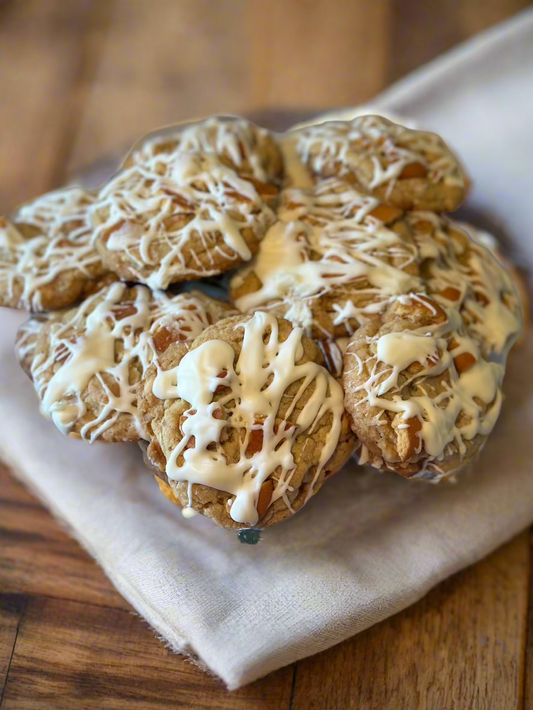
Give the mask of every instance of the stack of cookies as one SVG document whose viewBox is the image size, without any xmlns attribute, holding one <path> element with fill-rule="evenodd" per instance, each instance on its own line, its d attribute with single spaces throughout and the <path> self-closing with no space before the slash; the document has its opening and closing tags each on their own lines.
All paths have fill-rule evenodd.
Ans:
<svg viewBox="0 0 533 710">
<path fill-rule="evenodd" d="M 137 442 L 164 495 L 182 508 L 186 517 L 201 513 L 226 529 L 262 528 L 280 521 L 300 509 L 355 451 L 360 462 L 410 478 L 438 480 L 458 471 L 476 455 L 494 427 L 501 408 L 506 357 L 521 331 L 521 305 L 508 270 L 486 249 L 487 235 L 442 215 L 459 207 L 469 186 L 463 168 L 438 135 L 406 128 L 378 116 L 362 116 L 350 122 L 328 122 L 277 136 L 242 119 L 211 119 L 149 135 L 136 145 L 116 174 L 100 190 L 64 189 L 38 198 L 0 221 L 0 304 L 33 312 L 17 335 L 16 352 L 38 395 L 42 411 L 63 433 L 90 442 Z"/>
</svg>

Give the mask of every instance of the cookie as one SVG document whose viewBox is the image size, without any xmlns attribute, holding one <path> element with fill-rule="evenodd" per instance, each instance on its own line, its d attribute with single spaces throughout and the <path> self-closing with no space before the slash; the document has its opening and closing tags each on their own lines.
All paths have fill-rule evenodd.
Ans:
<svg viewBox="0 0 533 710">
<path fill-rule="evenodd" d="M 470 224 L 461 222 L 458 226 L 466 231 L 470 238 L 489 250 L 493 256 L 497 259 L 510 277 L 516 291 L 519 301 L 522 316 L 523 328 L 524 328 L 522 336 L 518 340 L 517 344 L 521 343 L 525 329 L 530 324 L 530 298 L 526 278 L 524 273 L 505 252 L 502 246 L 494 236 L 485 230 L 482 230 Z"/>
<path fill-rule="evenodd" d="M 347 182 L 335 178 L 319 182 L 310 190 L 289 189 L 282 192 L 277 224 L 273 225 L 262 242 L 257 256 L 237 273 L 230 283 L 230 296 L 240 311 L 247 312 L 263 309 L 306 329 L 307 334 L 317 339 L 328 340 L 352 334 L 360 324 L 382 312 L 394 296 L 422 288 L 418 273 L 418 253 L 400 209 L 382 203 L 375 198 L 363 195 Z"/>
<path fill-rule="evenodd" d="M 82 298 L 84 299 L 95 294 L 99 291 L 107 287 L 116 282 L 120 281 L 119 277 L 115 273 L 109 272 L 100 278 L 88 284 L 84 290 Z"/>
<path fill-rule="evenodd" d="M 502 400 L 501 387 L 505 368 L 503 363 L 490 361 L 483 356 L 475 339 L 468 335 L 458 311 L 454 307 L 444 308 L 426 295 L 407 295 L 396 301 L 384 315 L 382 322 L 372 321 L 358 330 L 349 343 L 345 359 L 344 385 L 346 409 L 351 415 L 353 429 L 363 446 L 360 463 L 369 463 L 377 468 L 395 471 L 405 477 L 437 480 L 455 472 L 471 461 L 481 448 L 499 416 Z"/>
<path fill-rule="evenodd" d="M 27 376 L 32 379 L 31 369 L 34 361 L 39 338 L 43 330 L 44 323 L 49 319 L 48 314 L 36 314 L 23 323 L 17 332 L 15 343 L 15 354 L 20 365 Z"/>
<path fill-rule="evenodd" d="M 156 172 L 162 174 L 166 173 L 169 156 L 174 156 L 179 152 L 210 153 L 215 154 L 221 162 L 241 175 L 262 182 L 280 183 L 283 175 L 283 160 L 281 151 L 271 133 L 242 118 L 225 118 L 213 117 L 202 121 L 169 127 L 148 135 L 141 139 L 131 152 L 126 161 L 126 167 L 135 164 L 146 166 L 155 166 Z M 159 164 L 157 156 L 161 156 Z"/>
<path fill-rule="evenodd" d="M 296 150 L 302 161 L 317 178 L 337 176 L 349 180 L 359 189 L 401 209 L 433 210 L 438 212 L 456 210 L 464 199 L 467 187 L 467 180 L 463 169 L 458 160 L 440 137 L 435 134 L 411 129 L 392 122 L 380 116 L 360 116 L 349 122 L 333 121 L 308 127 L 295 133 Z"/>
<path fill-rule="evenodd" d="M 242 178 L 231 168 L 221 163 L 215 155 L 206 153 L 160 153 L 152 161 L 127 168 L 114 177 L 100 192 L 92 213 L 96 245 L 106 266 L 125 280 L 141 282 L 153 289 L 165 289 L 172 283 L 218 275 L 248 260 L 257 252 L 260 241 L 276 217 L 266 202 L 277 192 L 274 187 Z M 163 160 L 166 168 L 160 168 Z"/>
<path fill-rule="evenodd" d="M 521 329 L 520 303 L 509 273 L 485 247 L 472 240 L 459 224 L 430 212 L 412 212 L 407 218 L 420 254 L 422 275 L 427 293 L 444 307 L 454 306 L 458 309 L 469 335 L 475 339 L 485 357 L 505 360 L 510 348 L 516 341 Z"/>
<path fill-rule="evenodd" d="M 94 199 L 90 193 L 78 188 L 69 188 L 47 194 L 23 206 L 8 219 L 0 217 L 0 305 L 38 312 L 66 307 L 78 301 L 94 281 L 102 277 L 106 271 L 98 254 L 91 242 L 92 234 L 88 213 Z"/>
<path fill-rule="evenodd" d="M 343 390 L 322 365 L 323 359 L 316 344 L 288 322 L 258 311 L 254 316 L 242 316 L 225 319 L 205 330 L 188 348 L 179 343 L 173 344 L 149 369 L 139 391 L 139 405 L 143 424 L 151 442 L 148 448 L 149 460 L 165 475 L 163 480 L 188 512 L 195 511 L 213 519 L 221 527 L 237 529 L 256 526 L 264 527 L 278 522 L 300 509 L 321 486 L 328 476 L 338 470 L 352 452 L 354 441 L 343 406 Z"/>
<path fill-rule="evenodd" d="M 169 295 L 162 292 L 152 292 L 144 286 L 127 287 L 124 283 L 113 283 L 88 298 L 79 306 L 53 314 L 43 322 L 33 350 L 20 349 L 21 364 L 29 371 L 41 403 L 41 412 L 52 419 L 63 433 L 77 436 L 90 442 L 98 440 L 109 442 L 135 441 L 144 436 L 137 409 L 137 384 L 156 354 L 164 353 L 171 343 L 190 341 L 217 319 L 235 311 L 231 307 L 197 292 Z M 25 328 L 33 340 L 33 325 Z M 32 358 L 28 368 L 30 351 Z"/>
</svg>

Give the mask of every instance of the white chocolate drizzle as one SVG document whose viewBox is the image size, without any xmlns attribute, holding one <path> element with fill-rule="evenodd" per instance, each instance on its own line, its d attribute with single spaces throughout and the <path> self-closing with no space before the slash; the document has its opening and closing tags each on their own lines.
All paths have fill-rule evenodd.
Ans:
<svg viewBox="0 0 533 710">
<path fill-rule="evenodd" d="M 164 154 L 181 152 L 212 153 L 223 160 L 227 160 L 238 172 L 250 170 L 254 178 L 265 183 L 271 178 L 262 162 L 258 144 L 269 139 L 269 132 L 243 119 L 211 117 L 203 121 L 168 128 L 142 139 L 134 148 L 130 156 L 132 162 L 140 165 L 155 164 L 157 169 L 165 170 L 165 163 L 167 159 Z"/>
<path fill-rule="evenodd" d="M 309 171 L 302 161 L 297 151 L 298 136 L 298 132 L 289 132 L 282 135 L 280 139 L 280 146 L 283 156 L 285 171 L 285 186 L 292 188 L 308 189 L 313 187 L 313 179 Z"/>
<path fill-rule="evenodd" d="M 483 343 L 488 343 L 491 353 L 500 354 L 515 341 L 523 325 L 520 307 L 520 299 L 511 276 L 501 261 L 501 256 L 498 250 L 498 242 L 492 234 L 475 228 L 468 224 L 458 223 L 478 246 L 472 249 L 468 267 L 474 275 L 477 297 L 468 299 L 465 305 L 466 320 L 469 328 Z"/>
<path fill-rule="evenodd" d="M 17 298 L 17 286 L 21 292 L 18 298 L 18 306 L 27 310 L 40 311 L 42 307 L 40 288 L 51 283 L 61 274 L 68 271 L 76 272 L 80 278 L 95 278 L 90 268 L 101 266 L 101 259 L 91 243 L 91 229 L 88 219 L 88 209 L 95 199 L 90 193 L 78 188 L 70 188 L 47 194 L 23 206 L 11 216 L 11 221 L 0 218 L 0 286 L 6 288 L 9 300 Z M 34 237 L 26 238 L 16 225 L 28 225 L 36 233 Z"/>
<path fill-rule="evenodd" d="M 331 121 L 309 127 L 297 132 L 297 150 L 302 160 L 316 175 L 330 176 L 333 168 L 340 177 L 351 174 L 363 175 L 370 169 L 371 175 L 368 179 L 368 189 L 372 190 L 388 182 L 392 187 L 407 165 L 415 163 L 423 165 L 427 171 L 427 179 L 433 183 L 441 182 L 447 185 L 464 185 L 464 177 L 457 160 L 439 136 L 432 133 L 410 129 L 392 122 L 381 116 L 369 115 L 357 117 L 349 122 Z"/>
<path fill-rule="evenodd" d="M 33 361 L 39 336 L 42 331 L 44 322 L 47 316 L 43 315 L 39 316 L 34 316 L 30 318 L 21 325 L 16 335 L 15 348 L 15 352 L 17 359 L 27 374 L 31 377 L 31 365 Z"/>
<path fill-rule="evenodd" d="M 140 279 L 153 289 L 166 289 L 170 283 L 184 278 L 213 276 L 221 272 L 216 263 L 217 257 L 237 262 L 251 259 L 251 251 L 243 234 L 247 229 L 254 231 L 259 239 L 274 220 L 273 212 L 262 200 L 253 184 L 219 161 L 214 154 L 181 153 L 161 153 L 148 160 L 123 170 L 101 190 L 93 212 L 96 241 L 103 240 L 107 251 L 124 253 Z M 207 264 L 202 263 L 199 252 L 206 255 Z"/>
<path fill-rule="evenodd" d="M 185 414 L 182 439 L 167 458 L 166 474 L 170 480 L 201 484 L 226 492 L 232 496 L 230 514 L 233 521 L 254 525 L 258 520 L 257 503 L 262 484 L 270 477 L 275 485 L 270 505 L 281 497 L 290 508 L 286 494 L 291 488 L 291 478 L 297 466 L 292 451 L 296 438 L 304 433 L 311 438 L 325 416 L 331 415 L 331 425 L 309 488 L 309 498 L 320 473 L 337 448 L 344 408 L 342 389 L 323 367 L 313 362 L 297 364 L 303 355 L 302 329 L 295 328 L 284 342 L 279 340 L 278 321 L 272 315 L 258 312 L 247 321 L 236 326 L 244 330 L 242 349 L 237 359 L 231 344 L 220 340 L 206 341 L 186 354 L 177 367 L 165 371 L 159 370 L 153 385 L 153 394 L 161 399 L 179 398 L 189 403 L 190 409 Z M 239 461 L 228 464 L 221 442 L 221 433 L 226 426 L 246 431 L 240 443 Z M 278 414 L 284 393 L 296 381 L 301 384 L 282 420 Z M 215 402 L 214 393 L 220 385 L 229 388 L 229 392 Z M 300 399 L 311 386 L 313 391 L 301 409 L 297 410 Z M 190 438 L 194 436 L 194 446 L 187 448 Z M 248 447 L 259 438 L 260 446 Z M 217 450 L 207 448 L 214 443 Z"/>
<path fill-rule="evenodd" d="M 350 321 L 364 322 L 369 316 L 382 312 L 394 296 L 421 288 L 421 281 L 406 270 L 417 258 L 415 244 L 410 244 L 370 214 L 379 203 L 376 199 L 362 195 L 346 183 L 333 179 L 321 182 L 311 190 L 287 190 L 283 195 L 283 204 L 278 213 L 278 222 L 271 227 L 261 244 L 259 254 L 234 277 L 231 286 L 236 289 L 253 271 L 261 283 L 260 289 L 235 299 L 236 306 L 244 312 L 252 312 L 258 308 L 283 307 L 283 317 L 308 330 L 314 324 L 312 305 L 314 300 L 328 294 L 339 294 L 339 303 L 332 306 L 336 312 L 333 325 L 345 324 L 347 332 L 351 332 Z M 352 286 L 354 295 L 351 299 L 348 292 Z M 354 304 L 362 298 L 365 305 Z M 333 337 L 331 333 L 325 332 L 325 337 Z"/>
<path fill-rule="evenodd" d="M 62 313 L 49 324 L 45 335 L 48 346 L 46 351 L 36 356 L 31 369 L 34 384 L 40 399 L 43 413 L 52 418 L 57 427 L 65 434 L 87 413 L 87 388 L 93 378 L 99 383 L 103 400 L 99 411 L 82 426 L 79 432 L 82 438 L 94 442 L 124 414 L 132 416 L 139 438 L 143 435 L 137 412 L 137 380 L 146 370 L 154 358 L 152 335 L 167 318 L 178 324 L 183 334 L 182 340 L 192 339 L 201 333 L 211 322 L 202 302 L 192 293 L 171 296 L 161 292 L 152 293 L 141 285 L 129 290 L 123 283 L 114 283 L 110 287 L 91 296 L 78 307 Z M 132 368 L 136 368 L 138 377 L 132 377 Z"/>
<path fill-rule="evenodd" d="M 431 212 L 411 212 L 408 218 L 414 226 L 414 237 L 422 257 L 430 259 L 426 283 L 428 292 L 437 302 L 448 307 L 452 304 L 459 309 L 469 333 L 477 342 L 485 356 L 499 358 L 506 355 L 511 345 L 516 341 L 522 326 L 519 301 L 510 275 L 481 241 L 473 227 L 445 219 Z M 417 233 L 417 224 L 421 222 L 430 223 L 433 229 L 432 233 Z M 471 235 L 461 231 L 464 226 Z"/>
<path fill-rule="evenodd" d="M 410 365 L 416 362 L 425 366 L 430 359 L 439 360 L 437 342 L 434 338 L 418 335 L 408 331 L 403 332 L 392 332 L 381 336 L 377 342 L 377 360 L 392 366 L 392 371 L 388 378 L 381 383 L 377 391 L 378 396 L 383 395 L 392 387 L 397 385 L 399 374 Z"/>
</svg>

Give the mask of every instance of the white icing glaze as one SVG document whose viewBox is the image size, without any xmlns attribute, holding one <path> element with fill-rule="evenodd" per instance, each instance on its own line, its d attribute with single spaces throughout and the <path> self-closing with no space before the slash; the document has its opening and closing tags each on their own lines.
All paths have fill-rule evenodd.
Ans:
<svg viewBox="0 0 533 710">
<path fill-rule="evenodd" d="M 410 365 L 417 362 L 425 366 L 429 360 L 439 360 L 437 342 L 435 338 L 421 336 L 411 332 L 406 331 L 398 333 L 394 332 L 381 336 L 377 343 L 377 359 L 382 362 L 388 364 L 393 368 L 389 377 L 381 383 L 378 389 L 378 395 L 384 394 L 397 382 L 399 374 Z"/>
<path fill-rule="evenodd" d="M 37 317 L 34 316 L 23 323 L 17 332 L 15 346 L 15 351 L 18 361 L 23 365 L 28 357 L 30 364 L 33 359 L 38 338 L 43 326 L 45 316 Z"/>
<path fill-rule="evenodd" d="M 462 222 L 459 224 L 480 247 L 474 248 L 468 263 L 477 283 L 477 293 L 481 295 L 483 301 L 489 301 L 486 305 L 476 299 L 469 299 L 465 305 L 465 310 L 468 315 L 469 328 L 491 347 L 494 352 L 499 354 L 515 342 L 522 326 L 518 295 L 511 277 L 505 268 L 505 264 L 500 263 L 499 245 L 494 236 L 485 231 L 477 229 Z M 502 294 L 508 295 L 507 304 L 502 298 Z M 490 258 L 486 253 L 487 249 L 494 258 Z"/>
<path fill-rule="evenodd" d="M 298 134 L 289 132 L 282 135 L 280 139 L 280 146 L 283 156 L 285 171 L 285 183 L 287 187 L 305 189 L 312 188 L 313 184 L 313 180 L 309 171 L 303 163 L 297 151 Z"/>
<path fill-rule="evenodd" d="M 257 502 L 261 486 L 267 478 L 272 478 L 275 486 L 270 504 L 281 497 L 290 508 L 286 494 L 291 488 L 291 478 L 296 466 L 292 452 L 295 440 L 302 432 L 312 437 L 317 426 L 329 412 L 332 416 L 332 422 L 308 494 L 309 498 L 321 472 L 337 447 L 344 408 L 342 389 L 325 369 L 313 362 L 296 364 L 303 354 L 302 330 L 296 327 L 284 342 L 280 342 L 277 321 L 272 315 L 258 312 L 246 322 L 235 326 L 244 330 L 242 349 L 237 359 L 232 346 L 221 340 L 208 341 L 187 353 L 176 368 L 165 371 L 159 370 L 153 385 L 153 394 L 162 399 L 180 398 L 191 404 L 182 427 L 184 437 L 167 458 L 166 475 L 172 480 L 205 485 L 232 494 L 230 514 L 234 521 L 254 525 L 258 522 Z M 228 463 L 220 442 L 221 432 L 226 427 L 244 429 L 246 433 L 241 443 L 238 463 Z M 302 383 L 282 421 L 278 415 L 283 395 L 290 385 L 298 381 Z M 314 391 L 297 415 L 295 409 L 303 394 L 314 383 Z M 256 446 L 246 453 L 255 431 L 262 432 L 260 449 Z M 230 392 L 213 402 L 213 394 L 220 385 L 230 388 Z M 194 436 L 194 446 L 187 448 L 190 438 Z M 206 448 L 216 442 L 216 452 Z M 264 337 L 269 329 L 271 335 L 265 344 Z M 221 407 L 226 416 L 219 419 Z"/>
<path fill-rule="evenodd" d="M 142 139 L 131 153 L 130 158 L 134 163 L 140 164 L 157 163 L 162 153 L 190 152 L 199 153 L 213 153 L 228 160 L 237 170 L 251 169 L 253 177 L 263 182 L 268 181 L 272 176 L 268 175 L 262 163 L 257 144 L 267 140 L 269 132 L 243 119 L 211 117 L 203 121 L 168 128 Z M 160 159 L 164 171 L 165 158 Z"/>
<path fill-rule="evenodd" d="M 403 422 L 397 426 L 398 430 L 409 429 L 414 418 L 420 421 L 418 454 L 423 449 L 427 458 L 425 468 L 432 468 L 432 475 L 439 477 L 438 463 L 448 455 L 452 444 L 462 457 L 466 452 L 466 443 L 478 435 L 487 436 L 493 428 L 499 415 L 502 401 L 501 386 L 505 369 L 503 364 L 484 360 L 476 342 L 462 328 L 460 314 L 453 308 L 447 308 L 447 322 L 406 331 L 381 334 L 369 339 L 372 355 L 364 362 L 356 351 L 358 347 L 349 346 L 347 353 L 347 367 L 362 374 L 365 364 L 370 373 L 366 382 L 352 388 L 350 392 L 361 394 L 358 405 L 364 402 L 381 410 L 375 419 L 378 424 L 383 412 L 401 413 Z M 426 382 L 447 371 L 449 377 L 441 392 L 433 397 L 428 394 Z M 470 366 L 464 370 L 457 364 L 458 356 L 465 353 L 471 356 Z M 402 374 L 412 363 L 419 363 L 422 368 L 408 378 Z M 415 394 L 406 395 L 406 387 L 416 385 Z"/>
<path fill-rule="evenodd" d="M 193 508 L 189 507 L 184 507 L 186 508 L 182 508 L 182 514 L 184 518 L 189 519 L 190 519 L 198 514 Z"/>
<path fill-rule="evenodd" d="M 78 272 L 79 276 L 91 278 L 89 267 L 100 264 L 100 258 L 91 243 L 91 230 L 88 221 L 88 209 L 94 200 L 91 194 L 79 188 L 71 188 L 47 194 L 23 206 L 11 216 L 11 221 L 0 219 L 0 285 L 6 285 L 9 299 L 14 299 L 16 286 L 22 289 L 18 306 L 35 311 L 42 310 L 40 288 L 52 282 L 62 273 L 69 271 Z M 17 228 L 17 224 L 29 225 L 37 231 L 37 235 L 27 240 Z"/>
<path fill-rule="evenodd" d="M 283 317 L 309 330 L 313 323 L 312 304 L 313 300 L 363 279 L 371 284 L 364 288 L 354 286 L 354 292 L 360 297 L 366 297 L 367 303 L 359 308 L 343 293 L 338 296 L 343 305 L 334 304 L 333 308 L 338 311 L 333 324 L 344 324 L 350 333 L 350 318 L 362 323 L 371 315 L 381 312 L 394 296 L 420 287 L 420 280 L 404 271 L 416 259 L 416 248 L 369 214 L 379 203 L 374 198 L 362 195 L 348 185 L 334 179 L 321 182 L 312 191 L 290 190 L 284 193 L 284 205 L 278 212 L 279 221 L 270 228 L 262 242 L 259 253 L 233 280 L 232 287 L 237 288 L 250 272 L 255 272 L 262 285 L 260 289 L 236 299 L 237 308 L 245 312 L 284 304 Z M 401 263 L 398 267 L 389 262 L 393 259 Z"/>
<path fill-rule="evenodd" d="M 104 399 L 100 411 L 81 428 L 80 435 L 91 442 L 97 439 L 125 413 L 133 417 L 139 436 L 143 434 L 137 413 L 137 398 L 136 385 L 131 376 L 131 369 L 135 364 L 142 374 L 153 360 L 152 334 L 168 318 L 179 325 L 185 339 L 195 338 L 210 322 L 202 302 L 192 294 L 168 295 L 162 292 L 151 293 L 147 288 L 140 286 L 134 287 L 132 301 L 124 301 L 127 288 L 123 283 L 116 283 L 86 299 L 79 307 L 69 310 L 50 324 L 47 334 L 48 352 L 36 356 L 32 366 L 32 377 L 45 415 L 49 416 L 63 433 L 67 433 L 87 412 L 85 389 L 94 377 L 100 383 Z"/>
<path fill-rule="evenodd" d="M 349 122 L 358 117 L 367 116 L 379 116 L 385 118 L 390 121 L 412 129 L 423 130 L 422 126 L 412 118 L 389 111 L 385 111 L 379 107 L 371 104 L 361 104 L 357 106 L 343 109 L 336 109 L 332 112 L 321 114 L 303 122 L 296 124 L 289 129 L 289 133 L 293 133 L 299 130 L 327 122 L 337 121 L 345 121 Z"/>
<path fill-rule="evenodd" d="M 480 241 L 489 242 L 488 238 L 479 237 L 474 228 L 444 219 L 431 212 L 414 212 L 408 217 L 416 227 L 417 221 L 430 222 L 435 234 L 414 234 L 422 257 L 433 259 L 427 280 L 428 290 L 437 301 L 445 306 L 458 305 L 469 332 L 476 339 L 485 355 L 504 358 L 516 340 L 521 329 L 521 321 L 519 301 L 510 276 L 505 269 Z M 450 288 L 460 293 L 458 301 L 451 301 L 442 294 Z M 461 231 L 466 226 L 474 241 Z"/>
<path fill-rule="evenodd" d="M 369 452 L 368 448 L 364 445 L 362 444 L 360 448 L 358 460 L 359 465 L 363 466 L 364 465 L 369 462 L 370 458 L 369 456 Z"/>
<path fill-rule="evenodd" d="M 140 164 L 124 169 L 102 189 L 92 213 L 96 240 L 110 234 L 106 243 L 107 250 L 124 252 L 138 271 L 150 266 L 150 276 L 142 279 L 153 289 L 164 289 L 175 280 L 175 274 L 204 277 L 220 273 L 214 260 L 217 255 L 230 260 L 251 259 L 251 252 L 243 236 L 243 230 L 247 228 L 254 230 L 260 238 L 274 218 L 272 211 L 265 205 L 252 183 L 242 178 L 233 170 L 223 165 L 214 154 L 188 153 L 162 153 Z M 203 265 L 192 245 L 192 239 L 200 240 L 201 248 L 209 257 L 211 267 Z M 217 237 L 222 237 L 222 244 L 217 244 Z"/>
<path fill-rule="evenodd" d="M 303 162 L 319 175 L 326 173 L 333 165 L 337 166 L 340 175 L 352 173 L 360 174 L 363 163 L 372 163 L 372 174 L 368 183 L 369 190 L 390 182 L 391 188 L 407 165 L 414 163 L 422 164 L 427 170 L 427 179 L 434 183 L 442 182 L 447 185 L 463 185 L 464 179 L 456 158 L 436 134 L 410 129 L 390 121 L 381 116 L 369 115 L 357 117 L 350 122 L 332 121 L 308 127 L 297 133 L 297 150 Z"/>
</svg>

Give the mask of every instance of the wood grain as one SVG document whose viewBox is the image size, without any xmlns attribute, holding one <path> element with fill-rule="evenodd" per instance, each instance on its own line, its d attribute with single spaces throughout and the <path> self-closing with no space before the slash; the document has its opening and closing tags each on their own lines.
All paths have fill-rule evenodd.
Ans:
<svg viewBox="0 0 533 710">
<path fill-rule="evenodd" d="M 124 611 L 54 600 L 30 599 L 18 635 L 16 647 L 4 693 L 3 710 L 57 710 L 88 709 L 124 710 L 156 708 L 174 710 L 200 708 L 204 710 L 289 710 L 293 672 L 292 668 L 280 670 L 269 677 L 230 694 L 215 680 L 183 658 L 169 652 L 153 635 L 142 620 Z"/>
<path fill-rule="evenodd" d="M 270 107 L 321 110 L 337 106 L 357 104 L 371 98 L 384 85 L 388 53 L 389 1 L 362 0 L 350 3 L 343 0 L 324 2 L 301 0 L 290 2 L 283 0 L 251 0 L 248 12 L 249 31 L 252 38 L 251 73 L 251 96 L 255 107 Z"/>
<path fill-rule="evenodd" d="M 401 77 L 461 42 L 520 11 L 530 5 L 530 0 L 463 0 L 459 3 L 422 3 L 417 0 L 392 0 L 391 15 L 390 51 L 387 80 L 391 82 Z"/>
<path fill-rule="evenodd" d="M 80 59 L 83 53 L 85 31 L 90 19 L 91 5 L 88 0 L 76 2 L 57 0 L 25 0 L 21 2 L 4 2 L 0 7 L 0 122 L 0 137 L 0 211 L 6 211 L 60 183 L 63 158 L 69 141 L 72 113 L 73 91 L 78 81 Z"/>
<path fill-rule="evenodd" d="M 11 664 L 20 621 L 25 607 L 26 601 L 23 597 L 16 596 L 0 595 L 0 705 L 1 707 L 5 684 Z"/>
<path fill-rule="evenodd" d="M 415 606 L 324 653 L 298 662 L 292 710 L 434 710 L 438 709 L 513 710 L 522 707 L 523 656 L 528 595 L 529 553 L 529 536 L 526 532 L 482 562 L 460 573 L 441 585 Z"/>
<path fill-rule="evenodd" d="M 530 531 L 530 550 L 529 591 L 529 600 L 527 618 L 527 628 L 525 652 L 525 667 L 524 690 L 524 708 L 527 710 L 533 709 L 533 528 Z"/>
<path fill-rule="evenodd" d="M 4 466 L 0 466 L 0 592 L 5 593 L 19 593 L 82 601 L 94 604 L 130 609 L 129 605 L 114 589 L 91 557 L 65 532 L 42 506 L 19 483 L 15 481 Z"/>
<path fill-rule="evenodd" d="M 91 88 L 87 95 L 84 113 L 69 165 L 71 172 L 105 154 L 126 147 L 144 133 L 158 126 L 210 113 L 244 112 L 250 109 L 247 71 L 249 47 L 243 25 L 246 9 L 246 0 L 226 0 L 222 3 L 211 0 L 158 0 L 157 4 L 136 0 L 113 0 L 111 10 L 111 25 L 107 41 L 102 49 Z"/>
</svg>

